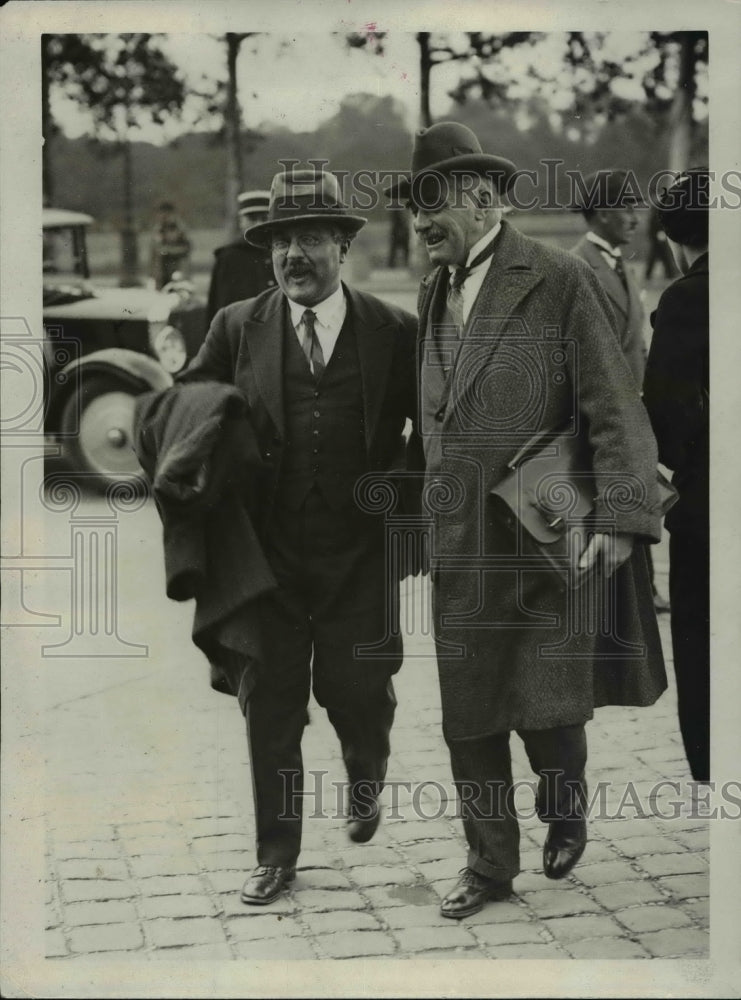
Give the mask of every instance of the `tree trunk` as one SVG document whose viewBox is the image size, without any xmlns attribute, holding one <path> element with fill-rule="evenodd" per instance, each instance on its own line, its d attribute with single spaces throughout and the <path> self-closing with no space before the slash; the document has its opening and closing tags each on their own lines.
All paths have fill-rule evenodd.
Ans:
<svg viewBox="0 0 741 1000">
<path fill-rule="evenodd" d="M 241 115 L 236 72 L 239 50 L 244 36 L 236 33 L 226 33 L 228 77 L 225 111 L 225 141 L 226 163 L 225 200 L 225 234 L 227 241 L 234 239 L 239 234 L 236 215 L 237 207 L 237 197 L 242 189 L 243 179 L 241 140 Z"/>
<path fill-rule="evenodd" d="M 50 106 L 50 88 L 49 69 L 46 48 L 48 41 L 43 35 L 41 41 L 42 47 L 41 68 L 42 72 L 41 91 L 42 127 L 42 183 L 43 205 L 48 206 L 53 204 L 54 194 L 54 181 L 52 167 L 52 147 L 54 127 Z"/>
<path fill-rule="evenodd" d="M 429 127 L 432 123 L 430 108 L 430 97 L 429 88 L 432 63 L 430 49 L 430 32 L 418 32 L 417 39 L 420 49 L 420 127 Z"/>
<path fill-rule="evenodd" d="M 138 244 L 134 218 L 133 189 L 133 149 L 127 135 L 122 144 L 123 168 L 124 217 L 121 232 L 121 268 L 120 287 L 135 287 L 141 284 L 138 273 Z"/>
<path fill-rule="evenodd" d="M 693 54 L 694 39 L 685 37 L 680 41 L 679 64 L 679 77 L 677 87 L 668 116 L 669 142 L 669 169 L 673 171 L 682 171 L 688 168 L 692 140 L 693 122 L 694 75 L 695 69 Z"/>
</svg>

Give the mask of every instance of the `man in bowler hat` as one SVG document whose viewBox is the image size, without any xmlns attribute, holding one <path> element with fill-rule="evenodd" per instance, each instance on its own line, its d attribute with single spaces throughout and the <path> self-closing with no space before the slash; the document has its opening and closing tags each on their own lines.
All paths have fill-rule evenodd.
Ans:
<svg viewBox="0 0 741 1000">
<path fill-rule="evenodd" d="M 647 352 L 644 334 L 645 316 L 639 288 L 630 265 L 624 258 L 623 251 L 630 243 L 638 226 L 637 208 L 645 204 L 634 188 L 634 182 L 628 171 L 617 169 L 604 169 L 585 177 L 576 208 L 582 213 L 588 227 L 587 232 L 571 250 L 590 265 L 606 292 L 614 313 L 620 343 L 639 390 L 643 384 Z M 658 612 L 668 612 L 669 604 L 659 593 L 655 585 L 651 550 L 649 546 L 646 550 L 651 575 L 654 605 Z"/>
<path fill-rule="evenodd" d="M 234 302 L 254 297 L 265 290 L 276 286 L 270 253 L 265 248 L 258 248 L 247 242 L 246 231 L 267 219 L 269 200 L 269 191 L 249 190 L 238 194 L 238 222 L 242 235 L 234 241 L 214 250 L 215 257 L 209 289 L 207 309 L 207 322 L 210 323 L 218 310 Z"/>
<path fill-rule="evenodd" d="M 253 906 L 271 903 L 294 878 L 300 849 L 303 776 L 301 742 L 311 689 L 339 737 L 349 782 L 349 837 L 362 844 L 374 835 L 380 816 L 377 800 L 386 774 L 390 731 L 396 706 L 392 677 L 402 663 L 401 637 L 386 628 L 398 601 L 398 577 L 387 568 L 383 516 L 364 508 L 355 488 L 366 473 L 382 476 L 403 461 L 405 421 L 414 416 L 416 320 L 409 314 L 341 283 L 341 269 L 354 236 L 366 222 L 345 206 L 336 176 L 328 172 L 296 169 L 273 177 L 267 220 L 247 231 L 251 244 L 271 253 L 278 288 L 220 309 L 185 378 L 232 382 L 245 394 L 262 455 L 260 539 L 278 586 L 261 607 L 262 663 L 256 685 L 247 702 L 246 718 L 257 827 L 257 866 L 242 888 L 242 902 Z"/>
<path fill-rule="evenodd" d="M 615 315 L 621 345 L 638 387 L 642 386 L 647 351 L 644 336 L 644 311 L 637 282 L 623 255 L 623 249 L 629 245 L 638 226 L 637 206 L 644 204 L 629 183 L 630 176 L 626 170 L 607 169 L 585 177 L 577 205 L 587 224 L 587 231 L 571 251 L 589 264 L 606 291 Z"/>
<path fill-rule="evenodd" d="M 565 877 L 581 857 L 587 841 L 586 724 L 599 704 L 651 705 L 667 685 L 643 551 L 633 540 L 660 537 L 655 444 L 637 388 L 615 334 L 612 307 L 592 270 L 573 255 L 523 236 L 502 218 L 502 196 L 516 169 L 507 158 L 484 154 L 473 131 L 447 121 L 416 133 L 410 174 L 390 191 L 408 202 L 434 270 L 421 284 L 419 299 L 420 423 L 426 469 L 425 506 L 430 510 L 434 622 L 445 739 L 449 749 L 469 851 L 458 881 L 440 905 L 443 916 L 460 919 L 511 893 L 519 867 L 519 829 L 513 801 L 510 732 L 518 731 L 539 781 L 535 806 L 548 828 L 543 849 L 543 873 L 552 880 Z M 511 472 L 508 464 L 525 441 L 568 424 L 572 417 L 589 442 L 595 486 L 595 532 L 571 540 L 571 584 L 611 595 L 599 606 L 607 619 L 596 629 L 579 618 L 581 603 L 552 570 L 534 560 L 492 504 L 489 492 Z"/>
<path fill-rule="evenodd" d="M 709 175 L 707 169 L 695 168 L 679 176 L 658 202 L 658 215 L 682 275 L 662 293 L 656 312 L 652 314 L 653 332 L 644 385 L 644 399 L 658 443 L 660 461 L 673 471 L 672 481 L 680 497 L 665 519 L 670 536 L 670 570 L 671 625 L 680 727 L 687 757 L 694 781 L 710 781 L 710 610 L 709 587 L 709 260 L 708 248 L 709 218 Z"/>
</svg>

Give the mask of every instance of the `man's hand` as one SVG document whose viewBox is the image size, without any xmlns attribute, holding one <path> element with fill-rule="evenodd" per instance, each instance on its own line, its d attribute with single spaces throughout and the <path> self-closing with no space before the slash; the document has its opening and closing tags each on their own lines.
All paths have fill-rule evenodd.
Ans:
<svg viewBox="0 0 741 1000">
<path fill-rule="evenodd" d="M 580 571 L 588 572 L 595 568 L 599 560 L 604 576 L 609 577 L 630 557 L 634 542 L 633 534 L 618 533 L 612 534 L 598 533 L 593 535 L 579 558 L 578 567 Z"/>
</svg>

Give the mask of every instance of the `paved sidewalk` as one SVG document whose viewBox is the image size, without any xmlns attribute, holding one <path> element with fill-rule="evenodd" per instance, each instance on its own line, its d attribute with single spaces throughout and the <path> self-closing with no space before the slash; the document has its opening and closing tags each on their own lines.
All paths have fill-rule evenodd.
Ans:
<svg viewBox="0 0 741 1000">
<path fill-rule="evenodd" d="M 459 923 L 443 919 L 437 907 L 466 858 L 440 726 L 439 696 L 431 643 L 418 623 L 397 682 L 398 707 L 388 781 L 412 783 L 392 804 L 387 788 L 385 819 L 371 845 L 351 845 L 342 818 L 311 818 L 317 801 L 307 800 L 303 848 L 294 890 L 267 909 L 244 907 L 238 891 L 253 862 L 252 807 L 243 723 L 235 700 L 209 691 L 204 660 L 184 642 L 174 649 L 168 635 L 189 633 L 190 609 L 163 600 L 160 621 L 147 661 L 131 661 L 121 670 L 90 663 L 87 692 L 49 705 L 46 741 L 48 850 L 46 955 L 68 962 L 84 957 L 154 959 L 471 958 L 702 958 L 708 955 L 708 822 L 692 812 L 689 778 L 677 726 L 673 686 L 652 709 L 600 709 L 588 727 L 590 790 L 610 781 L 602 816 L 590 822 L 590 842 L 582 861 L 567 880 L 552 883 L 540 871 L 544 828 L 532 814 L 532 792 L 524 785 L 517 798 L 523 812 L 522 872 L 515 882 L 515 896 Z M 326 769 L 324 808 L 333 814 L 332 782 L 344 779 L 337 740 L 322 710 L 314 706 L 304 742 L 306 771 Z M 533 779 L 519 741 L 513 736 L 515 774 L 525 782 Z M 665 545 L 657 553 L 657 581 L 666 594 Z M 419 580 L 408 596 L 418 615 L 424 605 Z M 665 784 L 651 808 L 648 793 L 664 780 L 681 783 L 680 792 Z M 661 616 L 662 636 L 669 654 L 668 616 Z M 624 819 L 611 819 L 622 799 Z"/>
</svg>

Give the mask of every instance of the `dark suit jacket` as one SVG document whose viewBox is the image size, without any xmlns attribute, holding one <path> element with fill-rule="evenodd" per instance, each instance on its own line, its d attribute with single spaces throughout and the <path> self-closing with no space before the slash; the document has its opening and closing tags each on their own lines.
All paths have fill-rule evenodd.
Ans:
<svg viewBox="0 0 741 1000">
<path fill-rule="evenodd" d="M 263 476 L 261 480 L 261 524 L 265 524 L 273 505 L 279 481 L 285 437 L 283 397 L 284 329 L 290 318 L 286 300 L 282 292 L 276 289 L 249 300 L 232 304 L 216 314 L 201 350 L 177 381 L 186 382 L 208 379 L 235 384 L 247 399 L 251 422 L 263 460 Z M 416 320 L 412 315 L 373 296 L 343 285 L 354 324 L 362 381 L 365 438 L 369 472 L 380 472 L 404 466 L 402 432 L 407 418 L 414 419 L 416 407 L 415 364 Z"/>
<path fill-rule="evenodd" d="M 638 386 L 642 385 L 647 354 L 644 336 L 644 311 L 640 298 L 638 286 L 626 261 L 624 265 L 627 282 L 627 290 L 617 274 L 610 267 L 597 246 L 584 236 L 571 250 L 589 264 L 608 295 L 615 314 L 620 343 L 624 353 Z"/>
<path fill-rule="evenodd" d="M 704 254 L 696 260 L 690 269 L 664 291 L 652 319 L 654 332 L 648 359 L 644 388 L 644 399 L 658 443 L 660 461 L 674 472 L 673 482 L 679 493 L 679 500 L 666 516 L 666 526 L 671 531 L 707 532 L 709 516 L 709 284 L 708 255 Z"/>
</svg>

